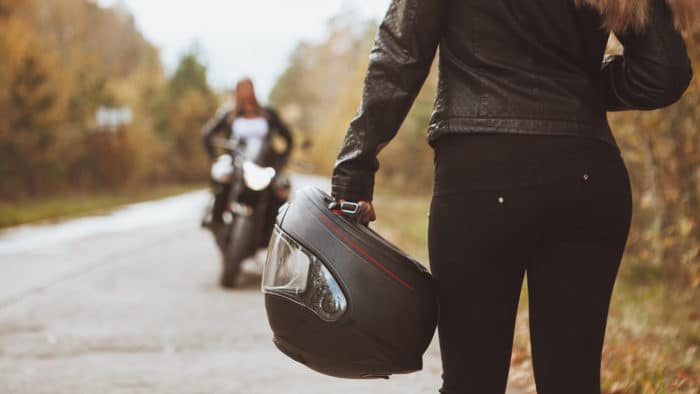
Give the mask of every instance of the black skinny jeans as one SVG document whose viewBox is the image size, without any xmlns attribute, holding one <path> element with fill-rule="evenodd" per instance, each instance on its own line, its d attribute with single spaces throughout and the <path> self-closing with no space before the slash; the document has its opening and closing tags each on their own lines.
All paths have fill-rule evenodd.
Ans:
<svg viewBox="0 0 700 394">
<path fill-rule="evenodd" d="M 438 328 L 443 362 L 443 386 L 440 393 L 488 394 L 505 393 L 513 342 L 515 318 L 524 275 L 528 275 L 529 317 L 534 372 L 538 394 L 600 394 L 600 361 L 611 294 L 629 232 L 632 210 L 632 193 L 627 169 L 618 149 L 603 142 L 584 137 L 568 136 L 508 134 L 449 135 L 439 139 L 435 147 L 435 185 L 430 211 L 429 248 L 432 271 L 440 284 L 440 316 Z"/>
</svg>

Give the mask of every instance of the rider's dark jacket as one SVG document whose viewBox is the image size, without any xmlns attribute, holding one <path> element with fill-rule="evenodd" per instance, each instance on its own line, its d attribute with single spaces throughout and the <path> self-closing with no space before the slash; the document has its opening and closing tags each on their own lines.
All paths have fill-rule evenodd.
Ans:
<svg viewBox="0 0 700 394">
<path fill-rule="evenodd" d="M 372 49 L 360 107 L 348 130 L 334 169 L 332 187 L 334 197 L 355 201 L 372 199 L 375 172 L 378 168 L 377 154 L 395 135 L 421 87 L 439 47 L 439 79 L 437 95 L 428 131 L 428 141 L 431 145 L 441 136 L 451 133 L 493 132 L 504 133 L 571 135 L 598 139 L 618 148 L 607 121 L 606 112 L 635 109 L 646 110 L 664 107 L 676 102 L 687 88 L 693 75 L 684 40 L 673 24 L 673 18 L 665 0 L 652 0 L 650 27 L 641 33 L 629 32 L 617 35 L 624 48 L 624 55 L 603 58 L 609 33 L 602 28 L 602 18 L 595 10 L 571 0 L 393 0 L 381 24 Z"/>
<path fill-rule="evenodd" d="M 267 165 L 279 168 L 285 165 L 293 148 L 293 139 L 292 134 L 289 128 L 282 120 L 274 108 L 267 106 L 262 109 L 263 115 L 266 119 L 268 123 L 269 131 L 266 137 L 265 148 L 266 154 L 264 154 L 265 162 L 257 164 Z M 202 138 L 205 149 L 209 157 L 213 160 L 216 154 L 213 139 L 217 133 L 223 133 L 227 138 L 231 138 L 233 120 L 241 114 L 235 110 L 230 110 L 220 111 L 203 126 L 202 131 Z M 286 141 L 286 146 L 283 152 L 278 152 L 274 151 L 272 140 L 276 134 L 281 137 Z"/>
</svg>

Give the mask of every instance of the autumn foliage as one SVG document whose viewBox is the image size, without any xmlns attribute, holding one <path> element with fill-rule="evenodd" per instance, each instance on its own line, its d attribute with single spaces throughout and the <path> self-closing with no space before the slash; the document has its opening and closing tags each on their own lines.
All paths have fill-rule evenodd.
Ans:
<svg viewBox="0 0 700 394">
<path fill-rule="evenodd" d="M 206 82 L 206 70 L 192 54 L 184 56 L 179 68 L 169 80 L 165 77 L 157 51 L 138 31 L 130 14 L 126 10 L 102 8 L 87 0 L 0 0 L 0 141 L 0 200 L 9 200 L 77 190 L 111 190 L 160 182 L 180 182 L 206 179 L 206 161 L 199 142 L 199 128 L 216 107 L 216 99 Z M 97 127 L 95 113 L 100 106 L 127 106 L 133 111 L 133 122 L 116 130 L 102 130 Z"/>
</svg>

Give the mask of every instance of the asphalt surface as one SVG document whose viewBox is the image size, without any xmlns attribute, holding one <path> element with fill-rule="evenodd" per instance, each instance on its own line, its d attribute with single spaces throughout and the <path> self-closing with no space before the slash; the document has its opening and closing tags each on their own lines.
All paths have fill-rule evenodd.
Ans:
<svg viewBox="0 0 700 394">
<path fill-rule="evenodd" d="M 206 190 L 171 198 L 129 206 L 106 216 L 83 218 L 62 223 L 20 227 L 0 233 L 0 393 L 62 394 L 87 393 L 324 393 L 437 393 L 441 370 L 436 340 L 425 355 L 423 371 L 386 380 L 359 381 L 330 378 L 312 371 L 286 357 L 274 347 L 259 287 L 259 277 L 264 251 L 244 265 L 244 287 L 233 291 L 222 291 L 217 284 L 221 259 L 210 234 L 199 227 L 200 216 L 209 197 Z M 299 176 L 292 179 L 295 186 L 318 185 L 327 189 L 326 181 L 317 178 Z"/>
</svg>

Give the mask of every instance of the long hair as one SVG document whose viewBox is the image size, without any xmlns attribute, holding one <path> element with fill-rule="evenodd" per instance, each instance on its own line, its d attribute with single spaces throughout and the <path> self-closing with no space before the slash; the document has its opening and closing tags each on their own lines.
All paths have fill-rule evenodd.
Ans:
<svg viewBox="0 0 700 394">
<path fill-rule="evenodd" d="M 650 9 L 650 0 L 575 0 L 578 6 L 586 4 L 594 8 L 602 15 L 603 21 L 603 27 L 615 33 L 625 32 L 630 30 L 635 31 L 643 31 L 648 25 Z M 669 5 L 673 13 L 676 28 L 680 31 L 689 31 L 697 26 L 700 15 L 700 0 L 665 0 Z"/>
<path fill-rule="evenodd" d="M 238 80 L 236 84 L 234 89 L 235 99 L 235 108 L 234 112 L 237 116 L 242 115 L 245 107 L 243 100 L 239 93 L 240 86 L 244 84 L 249 84 L 254 87 L 252 80 L 247 77 L 245 77 Z M 259 103 L 255 94 L 254 94 L 252 98 L 253 104 L 258 114 L 263 114 L 263 108 Z"/>
</svg>

